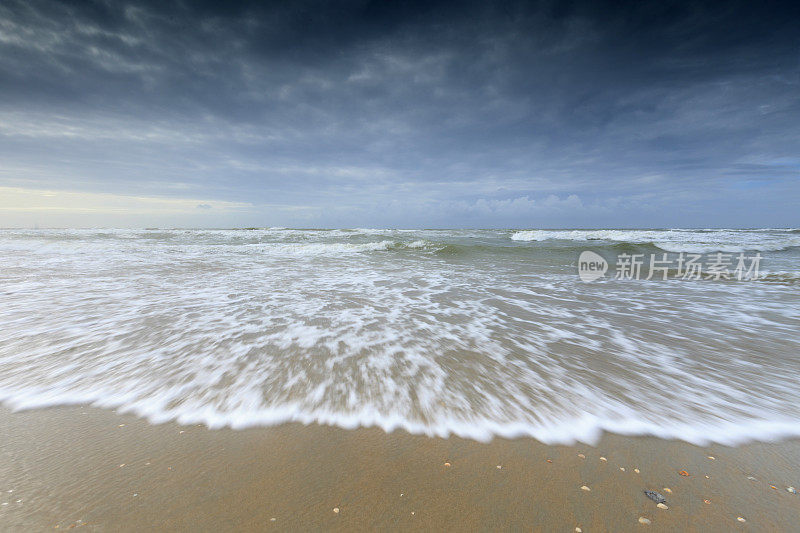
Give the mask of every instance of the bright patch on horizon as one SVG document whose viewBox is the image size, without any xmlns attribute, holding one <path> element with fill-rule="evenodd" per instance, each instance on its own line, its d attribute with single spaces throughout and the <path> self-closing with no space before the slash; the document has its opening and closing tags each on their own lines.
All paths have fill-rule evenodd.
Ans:
<svg viewBox="0 0 800 533">
<path fill-rule="evenodd" d="M 0 187 L 0 211 L 27 212 L 59 212 L 77 214 L 94 214 L 98 213 L 139 215 L 194 214 L 201 210 L 236 211 L 248 209 L 253 206 L 247 203 L 222 201 L 193 198 L 169 198 L 125 195 L 106 193 L 44 190 L 8 187 Z"/>
</svg>

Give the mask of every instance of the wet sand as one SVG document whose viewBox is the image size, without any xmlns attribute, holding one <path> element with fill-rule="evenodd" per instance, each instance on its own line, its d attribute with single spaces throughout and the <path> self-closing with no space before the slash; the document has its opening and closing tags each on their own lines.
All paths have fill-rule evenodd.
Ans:
<svg viewBox="0 0 800 533">
<path fill-rule="evenodd" d="M 786 491 L 787 486 L 800 487 L 800 440 L 770 444 L 756 443 L 733 448 L 716 445 L 705 447 L 647 437 L 604 436 L 598 445 L 551 446 L 526 438 L 481 443 L 457 438 L 441 439 L 370 429 L 347 430 L 330 427 L 293 424 L 237 431 L 174 424 L 153 425 L 137 417 L 94 408 L 69 407 L 17 412 L 0 409 L 0 530 L 23 531 L 77 528 L 100 531 L 185 530 L 229 531 L 292 530 L 459 530 L 592 531 L 649 530 L 657 531 L 796 530 L 800 523 L 800 496 Z M 667 499 L 668 510 L 660 509 L 642 493 L 646 489 L 659 490 Z M 639 524 L 640 516 L 651 520 L 651 525 Z"/>
</svg>

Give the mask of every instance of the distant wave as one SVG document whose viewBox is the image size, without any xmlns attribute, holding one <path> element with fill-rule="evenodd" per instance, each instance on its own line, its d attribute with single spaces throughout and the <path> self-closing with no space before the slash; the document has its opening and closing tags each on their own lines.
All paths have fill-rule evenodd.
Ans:
<svg viewBox="0 0 800 533">
<path fill-rule="evenodd" d="M 197 252 L 209 254 L 231 253 L 240 254 L 244 252 L 257 253 L 269 256 L 331 256 L 355 254 L 370 252 L 383 252 L 409 250 L 423 251 L 437 249 L 444 246 L 422 239 L 411 241 L 384 240 L 363 242 L 326 242 L 318 240 L 299 241 L 263 242 L 257 239 L 249 241 L 245 239 L 238 243 L 229 240 L 211 245 L 200 242 L 195 243 L 175 240 L 171 234 L 153 234 L 141 239 L 162 241 L 169 246 L 168 250 L 175 254 Z M 7 252 L 18 251 L 25 251 L 42 254 L 79 255 L 90 253 L 102 253 L 108 250 L 108 244 L 103 241 L 104 236 L 98 236 L 93 240 L 88 242 L 84 239 L 69 237 L 55 241 L 31 241 L 21 240 L 0 242 L 0 249 Z"/>
<path fill-rule="evenodd" d="M 323 255 L 332 254 L 337 255 L 349 253 L 354 253 L 374 251 L 386 251 L 399 246 L 396 242 L 389 240 L 356 244 L 350 243 L 330 243 L 322 242 L 300 243 L 290 243 L 260 244 L 254 246 L 261 247 L 263 251 L 271 253 L 306 255 Z"/>
<path fill-rule="evenodd" d="M 735 253 L 749 251 L 779 251 L 800 246 L 800 236 L 789 230 L 774 230 L 770 233 L 753 230 L 690 230 L 680 229 L 658 230 L 609 230 L 527 230 L 514 232 L 510 238 L 515 241 L 538 242 L 553 240 L 626 242 L 633 244 L 650 244 L 668 252 L 678 252 L 701 253 L 720 252 Z"/>
<path fill-rule="evenodd" d="M 257 244 L 253 246 L 268 254 L 291 255 L 340 255 L 367 252 L 377 252 L 426 249 L 434 246 L 434 244 L 424 240 L 418 240 L 411 242 L 405 242 L 388 240 L 360 243 L 322 242 L 308 242 Z"/>
</svg>

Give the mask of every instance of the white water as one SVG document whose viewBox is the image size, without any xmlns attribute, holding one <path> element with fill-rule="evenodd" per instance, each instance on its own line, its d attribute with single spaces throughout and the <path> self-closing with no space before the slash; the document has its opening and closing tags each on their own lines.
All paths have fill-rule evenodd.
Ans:
<svg viewBox="0 0 800 533">
<path fill-rule="evenodd" d="M 650 243 L 667 252 L 678 252 L 699 253 L 722 252 L 734 253 L 752 250 L 761 251 L 777 251 L 800 246 L 800 233 L 781 230 L 698 230 L 671 229 L 669 230 L 528 230 L 516 232 L 511 236 L 511 240 L 522 241 L 570 240 L 575 241 L 603 241 L 637 243 Z"/>
<path fill-rule="evenodd" d="M 0 401 L 15 409 L 81 403 L 132 411 L 155 422 L 171 420 L 237 428 L 294 421 L 334 424 L 344 427 L 371 426 L 444 436 L 455 434 L 476 439 L 527 434 L 546 442 L 594 441 L 603 430 L 729 444 L 799 435 L 800 293 L 795 285 L 754 282 L 610 281 L 582 284 L 574 271 L 575 252 L 547 246 L 549 240 L 591 239 L 594 247 L 624 239 L 628 242 L 674 242 L 765 251 L 764 267 L 795 274 L 799 266 L 792 232 L 615 230 L 564 232 L 355 230 L 308 231 L 277 229 L 259 230 L 56 230 L 0 231 Z"/>
</svg>

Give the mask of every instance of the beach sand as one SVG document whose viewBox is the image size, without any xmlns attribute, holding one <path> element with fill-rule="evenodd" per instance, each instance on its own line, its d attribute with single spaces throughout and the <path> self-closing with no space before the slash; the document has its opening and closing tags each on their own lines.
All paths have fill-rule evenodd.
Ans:
<svg viewBox="0 0 800 533">
<path fill-rule="evenodd" d="M 236 431 L 168 423 L 155 426 L 138 417 L 95 408 L 63 407 L 13 413 L 0 408 L 0 531 L 30 531 L 76 528 L 100 531 L 187 530 L 225 531 L 294 530 L 456 530 L 603 531 L 649 530 L 660 531 L 796 530 L 800 525 L 800 496 L 786 491 L 787 486 L 800 486 L 800 442 L 754 443 L 733 448 L 716 445 L 704 447 L 649 437 L 604 436 L 597 445 L 550 446 L 528 438 L 496 439 L 486 444 L 458 438 L 441 439 L 373 429 L 347 430 L 333 427 L 293 424 Z M 642 493 L 646 489 L 659 490 L 667 499 L 668 510 L 660 509 Z M 640 516 L 652 521 L 648 526 L 639 523 Z"/>
</svg>

